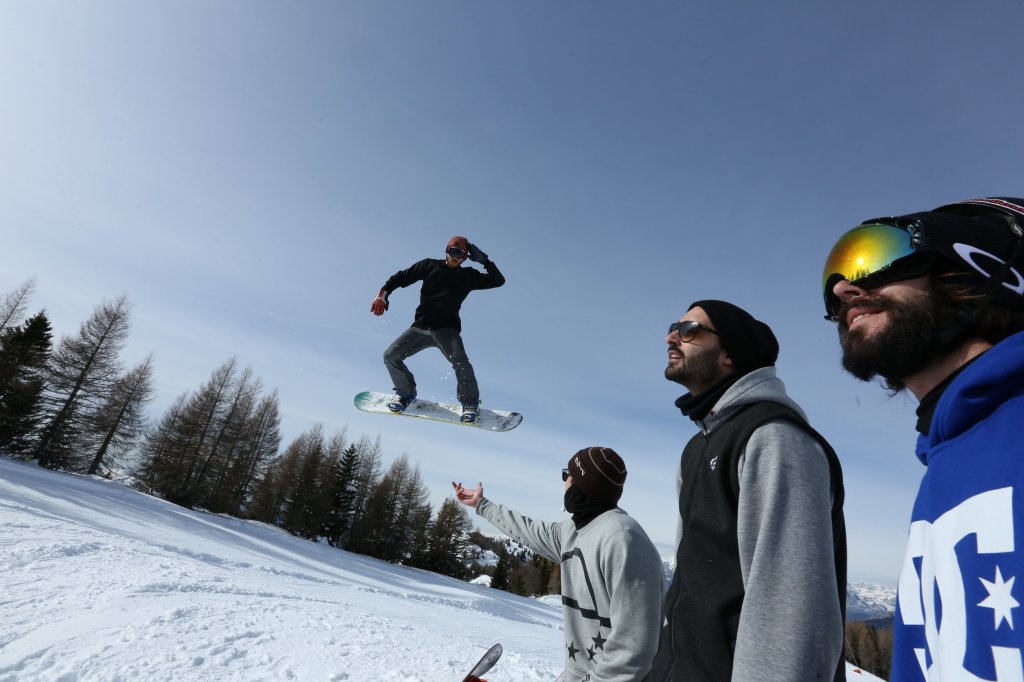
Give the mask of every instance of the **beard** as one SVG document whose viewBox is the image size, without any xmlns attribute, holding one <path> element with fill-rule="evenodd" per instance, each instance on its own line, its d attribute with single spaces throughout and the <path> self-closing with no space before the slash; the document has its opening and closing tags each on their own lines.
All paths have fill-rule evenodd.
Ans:
<svg viewBox="0 0 1024 682">
<path fill-rule="evenodd" d="M 914 300 L 898 301 L 884 297 L 860 298 L 857 303 L 869 303 L 874 308 L 887 313 L 888 320 L 884 328 L 869 337 L 860 329 L 849 330 L 846 314 L 851 304 L 844 303 L 839 313 L 838 331 L 843 355 L 842 360 L 843 368 L 860 380 L 867 381 L 879 376 L 883 378 L 887 387 L 897 393 L 906 387 L 905 380 L 948 352 L 958 335 L 951 335 L 949 330 L 957 328 L 957 310 L 933 293 L 922 294 Z"/>
<path fill-rule="evenodd" d="M 685 354 L 679 346 L 672 346 L 683 356 L 677 366 L 668 366 L 665 370 L 665 378 L 683 385 L 689 389 L 692 394 L 696 394 L 705 388 L 713 384 L 721 378 L 721 371 L 718 366 L 717 358 L 720 351 L 717 347 L 703 349 L 695 353 Z"/>
</svg>

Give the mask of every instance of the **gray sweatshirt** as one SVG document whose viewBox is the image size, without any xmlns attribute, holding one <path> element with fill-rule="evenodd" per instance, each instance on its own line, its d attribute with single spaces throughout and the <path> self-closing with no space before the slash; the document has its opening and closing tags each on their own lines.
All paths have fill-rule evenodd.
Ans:
<svg viewBox="0 0 1024 682">
<path fill-rule="evenodd" d="M 836 580 L 830 512 L 832 504 L 828 463 L 819 444 L 808 434 L 787 421 L 775 421 L 756 429 L 738 461 L 739 489 L 737 531 L 744 596 L 734 656 L 732 682 L 762 682 L 768 668 L 772 679 L 795 682 L 814 679 L 831 680 L 841 653 L 844 638 Z M 707 434 L 729 419 L 735 409 L 753 402 L 771 401 L 787 405 L 803 415 L 801 408 L 789 397 L 773 366 L 748 373 L 727 390 L 698 426 Z M 682 536 L 681 519 L 677 531 L 677 549 Z M 683 483 L 678 472 L 677 487 Z"/>
<path fill-rule="evenodd" d="M 561 584 L 565 641 L 565 682 L 633 682 L 647 675 L 658 644 L 664 583 L 664 574 L 660 555 L 640 525 L 619 508 L 602 513 L 578 532 L 571 518 L 555 523 L 538 522 L 483 497 L 475 510 L 478 514 L 538 554 L 561 564 Z"/>
</svg>

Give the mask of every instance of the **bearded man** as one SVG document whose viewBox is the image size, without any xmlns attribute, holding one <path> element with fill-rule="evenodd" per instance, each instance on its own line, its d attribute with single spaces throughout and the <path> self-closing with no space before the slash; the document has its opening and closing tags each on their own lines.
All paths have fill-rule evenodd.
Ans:
<svg viewBox="0 0 1024 682">
<path fill-rule="evenodd" d="M 803 410 L 788 396 L 774 366 L 780 348 L 770 327 L 739 307 L 723 301 L 703 300 L 693 303 L 679 321 L 669 326 L 667 378 L 689 389 L 675 404 L 699 429 L 683 450 L 677 481 L 679 495 L 676 570 L 664 604 L 664 625 L 649 681 L 764 681 L 767 668 L 773 681 L 844 680 L 843 644 L 846 583 L 846 552 L 842 471 L 833 449 L 807 423 Z"/>
<path fill-rule="evenodd" d="M 930 211 L 870 220 L 844 234 L 830 252 L 823 274 L 826 318 L 837 322 L 845 369 L 862 381 L 880 377 L 894 394 L 908 389 L 918 400 L 916 457 L 927 467 L 914 505 L 908 545 L 899 582 L 891 679 L 895 682 L 934 680 L 1024 680 L 1024 629 L 1013 618 L 1024 592 L 1014 581 L 1024 573 L 1024 345 L 1024 200 L 1016 198 L 982 198 L 946 205 Z"/>
</svg>

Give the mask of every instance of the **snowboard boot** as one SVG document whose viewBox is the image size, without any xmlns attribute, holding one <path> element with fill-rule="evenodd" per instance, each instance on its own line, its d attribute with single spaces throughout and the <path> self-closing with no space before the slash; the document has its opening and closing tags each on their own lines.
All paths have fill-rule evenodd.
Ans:
<svg viewBox="0 0 1024 682">
<path fill-rule="evenodd" d="M 478 406 L 474 405 L 462 404 L 462 414 L 460 420 L 462 423 L 469 424 L 473 424 L 477 422 L 479 417 Z"/>
<path fill-rule="evenodd" d="M 402 413 L 416 397 L 416 393 L 406 396 L 400 394 L 396 394 L 395 398 L 386 405 L 387 409 L 394 413 Z"/>
</svg>

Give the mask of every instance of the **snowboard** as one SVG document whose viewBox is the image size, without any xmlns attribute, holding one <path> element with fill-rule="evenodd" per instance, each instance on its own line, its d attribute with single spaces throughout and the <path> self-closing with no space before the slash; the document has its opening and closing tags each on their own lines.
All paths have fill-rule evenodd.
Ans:
<svg viewBox="0 0 1024 682">
<path fill-rule="evenodd" d="M 477 678 L 490 670 L 497 662 L 503 652 L 502 645 L 499 643 L 491 647 L 481 658 L 478 663 L 474 666 L 463 680 L 463 682 L 472 682 L 474 678 Z"/>
<path fill-rule="evenodd" d="M 500 432 L 511 430 L 520 424 L 523 416 L 516 412 L 492 410 L 480 407 L 478 421 L 469 424 L 461 422 L 461 405 L 455 404 L 441 403 L 415 398 L 403 412 L 397 413 L 390 411 L 386 404 L 394 399 L 394 393 L 367 392 L 358 393 L 353 400 L 357 408 L 366 412 L 427 419 Z"/>
</svg>

